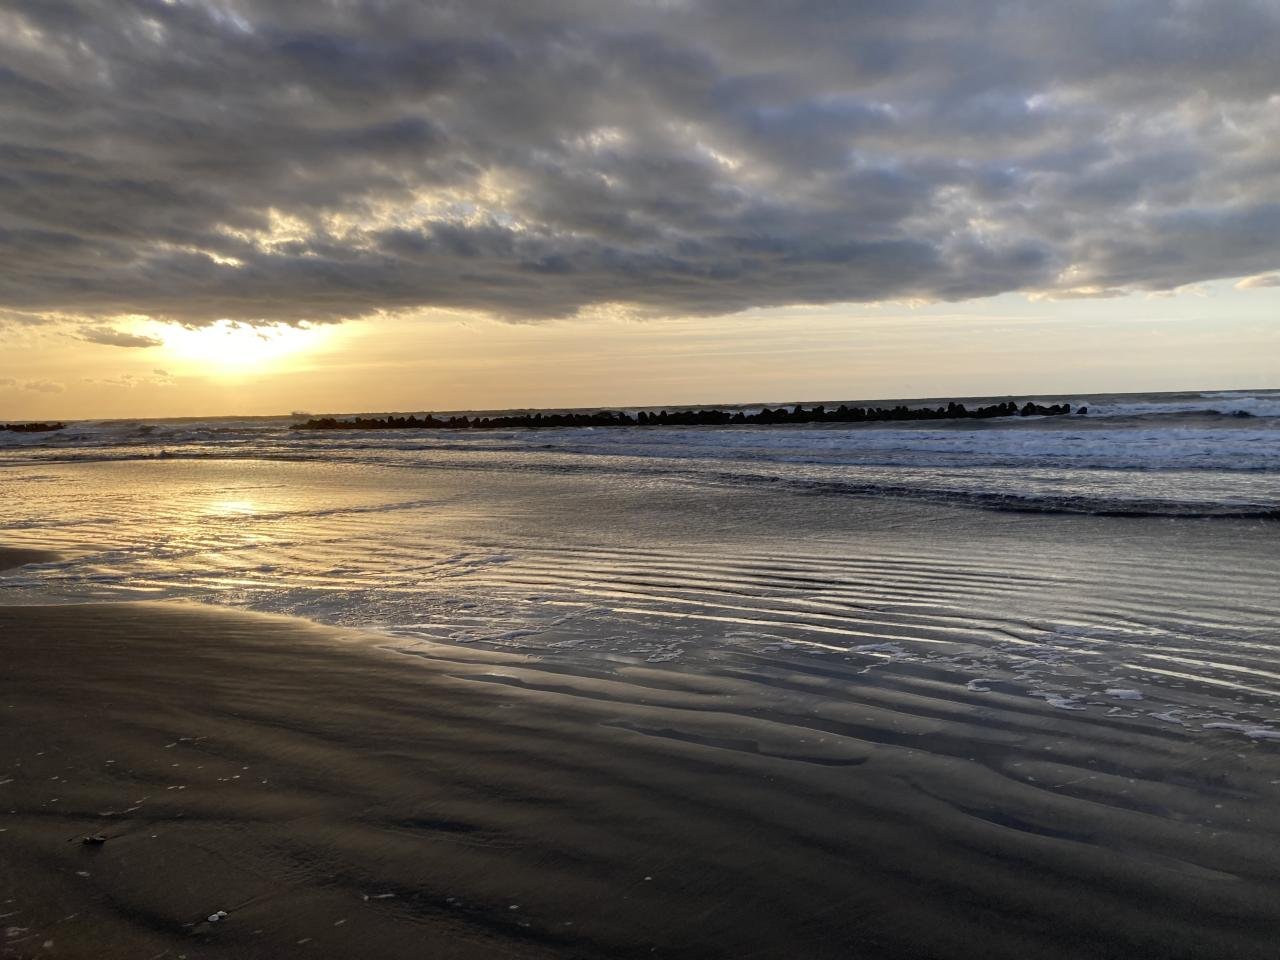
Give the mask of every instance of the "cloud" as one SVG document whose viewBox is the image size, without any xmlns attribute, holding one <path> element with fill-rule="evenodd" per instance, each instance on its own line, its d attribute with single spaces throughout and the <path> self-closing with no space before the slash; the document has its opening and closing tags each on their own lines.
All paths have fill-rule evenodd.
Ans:
<svg viewBox="0 0 1280 960">
<path fill-rule="evenodd" d="M 1071 288 L 1058 288 L 1034 292 L 1028 295 L 1032 301 L 1047 300 L 1110 299 L 1125 296 L 1127 291 L 1122 288 L 1110 287 L 1087 286 Z"/>
<path fill-rule="evenodd" d="M 48 393 L 60 393 L 65 391 L 64 384 L 46 379 L 30 380 L 24 380 L 8 377 L 0 378 L 0 389 L 18 389 L 35 392 Z"/>
<path fill-rule="evenodd" d="M 148 348 L 162 345 L 163 341 L 158 338 L 120 331 L 108 326 L 81 326 L 76 338 L 86 342 L 126 348 Z"/>
<path fill-rule="evenodd" d="M 57 382 L 44 379 L 26 381 L 22 383 L 22 388 L 26 390 L 44 393 L 59 393 L 64 392 L 65 388 L 64 384 Z"/>
<path fill-rule="evenodd" d="M 1235 284 L 1236 288 L 1243 289 L 1263 288 L 1280 287 L 1280 273 L 1271 273 L 1251 276 L 1242 279 Z"/>
<path fill-rule="evenodd" d="M 57 323 L 61 318 L 45 315 L 8 310 L 0 306 L 0 329 L 13 328 L 34 327 Z"/>
<path fill-rule="evenodd" d="M 969 299 L 1015 290 L 1073 297 L 1095 291 L 1154 291 L 1274 269 L 1280 247 L 1280 118 L 1271 99 L 1280 87 L 1280 7 L 1263 0 L 1082 0 L 1077 4 L 920 0 L 895 5 L 751 0 L 624 1 L 591 6 L 560 0 L 473 0 L 462 6 L 383 0 L 328 5 L 239 0 L 200 2 L 10 0 L 0 18 L 0 308 L 24 314 L 145 315 L 186 324 L 330 322 L 379 312 L 437 308 L 529 321 L 623 306 L 640 314 L 714 314 L 782 304 Z"/>
<path fill-rule="evenodd" d="M 176 381 L 172 374 L 162 369 L 155 369 L 149 374 L 125 374 L 114 377 L 102 378 L 86 378 L 85 382 L 97 385 L 110 386 L 131 389 L 141 386 L 156 386 L 165 387 L 174 385 Z"/>
</svg>

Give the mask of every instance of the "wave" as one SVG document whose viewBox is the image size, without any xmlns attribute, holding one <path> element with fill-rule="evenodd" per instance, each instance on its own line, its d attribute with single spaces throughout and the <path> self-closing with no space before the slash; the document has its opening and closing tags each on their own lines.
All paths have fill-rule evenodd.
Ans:
<svg viewBox="0 0 1280 960">
<path fill-rule="evenodd" d="M 866 497 L 894 497 L 1008 512 L 1054 515 L 1079 515 L 1134 518 L 1222 519 L 1280 521 L 1280 503 L 1216 503 L 1193 500 L 1129 498 L 1100 495 L 1079 494 L 1075 495 L 1051 494 L 1036 495 L 1004 491 L 934 488 L 906 485 L 837 483 L 811 483 L 802 485 L 815 492 Z"/>
<path fill-rule="evenodd" d="M 905 465 L 934 467 L 1053 466 L 1078 469 L 1280 471 L 1280 430 L 1271 425 L 1225 429 L 1199 426 L 1115 427 L 1104 424 L 1077 424 L 1068 430 L 985 425 L 977 429 L 939 428 L 834 427 L 670 428 L 641 427 L 483 431 L 448 430 L 416 432 L 347 431 L 323 436 L 274 429 L 212 428 L 71 434 L 57 442 L 7 442 L 4 451 L 25 460 L 95 453 L 102 459 L 129 459 L 148 456 L 322 457 L 369 458 L 440 452 L 533 453 L 543 451 L 578 455 L 882 466 Z"/>
<path fill-rule="evenodd" d="M 1092 417 L 1154 417 L 1189 414 L 1228 416 L 1242 414 L 1259 418 L 1280 418 L 1280 391 L 1223 391 L 1191 394 L 1159 395 L 1144 395 L 1140 398 L 1115 396 L 1092 399 L 1079 399 L 1072 406 L 1086 405 Z"/>
</svg>

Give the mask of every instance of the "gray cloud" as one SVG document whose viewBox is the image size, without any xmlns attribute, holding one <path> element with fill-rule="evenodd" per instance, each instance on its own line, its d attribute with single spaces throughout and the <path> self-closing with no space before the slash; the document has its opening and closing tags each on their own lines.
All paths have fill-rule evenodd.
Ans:
<svg viewBox="0 0 1280 960">
<path fill-rule="evenodd" d="M 78 332 L 77 339 L 92 343 L 127 348 L 148 348 L 162 345 L 163 341 L 158 338 L 120 331 L 108 326 L 81 326 Z"/>
<path fill-rule="evenodd" d="M 913 298 L 958 300 L 1020 290 L 1064 297 L 1172 287 L 1272 270 L 1280 250 L 1280 120 L 1270 99 L 1280 93 L 1280 8 L 1267 1 L 1089 0 L 1076 4 L 919 0 L 890 5 L 811 0 L 782 5 L 755 0 L 631 0 L 585 5 L 565 0 L 314 4 L 255 0 L 4 0 L 0 15 L 0 308 L 22 314 L 147 315 L 198 325 L 224 317 L 246 322 L 328 322 L 383 311 L 437 306 L 530 321 L 617 302 L 657 313 L 721 313 L 769 305 Z M 96 323 L 80 333 L 92 342 L 146 346 Z"/>
</svg>

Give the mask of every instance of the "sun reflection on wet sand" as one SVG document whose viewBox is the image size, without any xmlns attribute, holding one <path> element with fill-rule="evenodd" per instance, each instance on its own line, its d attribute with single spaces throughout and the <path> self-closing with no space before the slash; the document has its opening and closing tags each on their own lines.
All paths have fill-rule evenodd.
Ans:
<svg viewBox="0 0 1280 960">
<path fill-rule="evenodd" d="M 246 499 L 224 499 L 211 503 L 207 513 L 216 516 L 255 516 L 260 512 L 254 501 Z"/>
</svg>

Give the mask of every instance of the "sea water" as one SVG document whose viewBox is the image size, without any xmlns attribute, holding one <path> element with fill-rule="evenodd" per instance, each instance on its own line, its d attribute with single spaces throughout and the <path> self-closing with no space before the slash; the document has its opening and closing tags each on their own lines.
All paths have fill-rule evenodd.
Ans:
<svg viewBox="0 0 1280 960">
<path fill-rule="evenodd" d="M 58 562 L 29 566 L 0 579 L 5 603 L 187 599 L 290 615 L 376 632 L 422 648 L 513 655 L 550 673 L 737 670 L 775 688 L 791 676 L 857 677 L 889 694 L 904 721 L 923 722 L 945 702 L 1012 723 L 1027 708 L 1104 724 L 1131 720 L 1213 739 L 1264 742 L 1280 734 L 1280 524 L 1280 391 L 1033 399 L 1089 406 L 1088 415 L 896 424 L 464 431 L 300 431 L 294 418 L 76 422 L 52 434 L 0 434 L 0 542 L 62 551 Z"/>
</svg>

